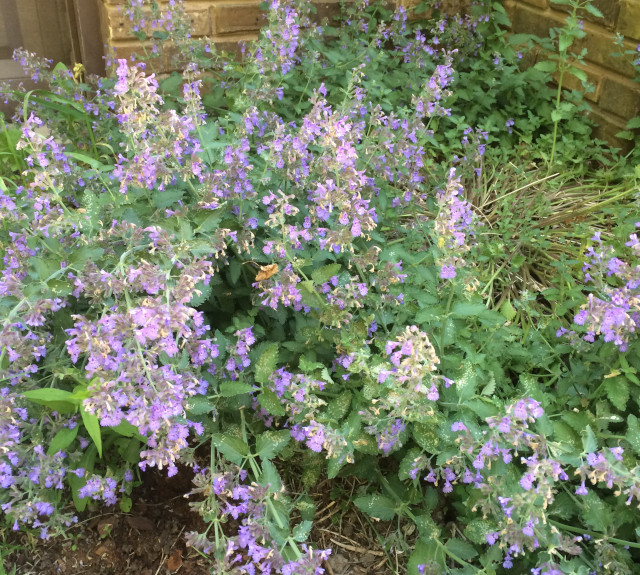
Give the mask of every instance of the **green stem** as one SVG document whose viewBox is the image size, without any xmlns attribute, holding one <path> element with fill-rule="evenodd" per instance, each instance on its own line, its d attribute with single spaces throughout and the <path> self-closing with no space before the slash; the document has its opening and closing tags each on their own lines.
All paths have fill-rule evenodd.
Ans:
<svg viewBox="0 0 640 575">
<path fill-rule="evenodd" d="M 602 539 L 614 543 L 638 549 L 640 549 L 640 543 L 636 543 L 611 537 L 603 533 L 587 530 L 581 528 L 568 525 L 552 520 L 548 520 L 549 524 L 554 525 L 554 526 L 574 533 L 583 534 Z"/>
<path fill-rule="evenodd" d="M 440 340 L 440 352 L 441 360 L 444 355 L 445 340 L 446 326 L 446 322 L 448 318 L 454 294 L 454 287 L 452 283 L 450 290 L 449 296 L 443 318 L 441 335 Z"/>
</svg>

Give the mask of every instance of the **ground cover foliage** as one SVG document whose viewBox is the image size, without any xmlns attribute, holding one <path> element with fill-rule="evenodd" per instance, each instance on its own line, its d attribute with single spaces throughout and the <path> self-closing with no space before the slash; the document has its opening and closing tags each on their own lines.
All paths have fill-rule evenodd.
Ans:
<svg viewBox="0 0 640 575">
<path fill-rule="evenodd" d="M 190 499 L 208 529 L 186 534 L 187 542 L 209 559 L 212 573 L 323 573 L 330 549 L 317 549 L 312 540 L 316 504 L 309 494 L 319 481 L 357 479 L 358 490 L 341 495 L 372 521 L 393 522 L 398 535 L 382 542 L 400 549 L 406 564 L 389 566 L 394 573 L 519 573 L 552 574 L 632 573 L 640 547 L 640 442 L 638 324 L 640 272 L 637 151 L 625 155 L 592 138 L 584 94 L 589 88 L 572 47 L 583 35 L 580 17 L 599 13 L 588 1 L 567 1 L 567 23 L 544 39 L 506 33 L 509 21 L 501 4 L 475 3 L 456 16 L 424 4 L 412 11 L 359 1 L 343 5 L 341 19 L 320 23 L 306 1 L 273 0 L 265 9 L 269 24 L 237 57 L 219 53 L 205 40 L 193 40 L 182 4 L 173 0 L 166 9 L 138 0 L 125 7 L 141 44 L 139 64 L 113 59 L 107 78 L 88 77 L 20 50 L 15 57 L 49 88 L 24 92 L 4 90 L 19 110 L 4 124 L 0 208 L 2 214 L 0 480 L 5 529 L 63 536 L 80 513 L 114 505 L 130 510 L 132 489 L 149 466 L 174 476 L 184 464 L 196 472 Z M 167 56 L 181 72 L 156 77 L 154 64 Z M 570 74 L 585 82 L 581 91 L 567 91 L 562 83 Z M 540 48 L 545 57 L 533 67 L 522 62 Z M 632 140 L 637 119 L 620 136 Z M 640 67 L 637 53 L 624 56 Z"/>
</svg>

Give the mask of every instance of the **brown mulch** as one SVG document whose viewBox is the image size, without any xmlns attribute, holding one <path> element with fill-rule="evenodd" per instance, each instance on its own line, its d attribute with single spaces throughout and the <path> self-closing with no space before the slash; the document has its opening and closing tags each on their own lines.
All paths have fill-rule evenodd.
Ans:
<svg viewBox="0 0 640 575">
<path fill-rule="evenodd" d="M 67 536 L 41 541 L 23 533 L 8 535 L 5 543 L 19 547 L 12 552 L 3 556 L 6 574 L 26 575 L 210 575 L 211 563 L 185 544 L 184 533 L 191 531 L 203 532 L 206 527 L 200 516 L 192 512 L 184 495 L 191 490 L 191 471 L 183 468 L 174 478 L 168 478 L 160 472 L 149 471 L 143 475 L 144 483 L 133 492 L 133 508 L 127 514 L 116 508 L 82 516 L 79 523 L 70 529 Z M 342 479 L 340 499 L 332 499 L 332 481 L 324 480 L 311 491 L 318 509 L 311 535 L 313 548 L 332 548 L 332 554 L 324 566 L 328 575 L 395 575 L 401 571 L 390 567 L 406 563 L 404 552 L 392 546 L 385 552 L 379 539 L 386 540 L 397 525 L 390 522 L 371 523 L 354 507 L 346 504 L 345 491 L 353 491 L 358 485 Z"/>
</svg>

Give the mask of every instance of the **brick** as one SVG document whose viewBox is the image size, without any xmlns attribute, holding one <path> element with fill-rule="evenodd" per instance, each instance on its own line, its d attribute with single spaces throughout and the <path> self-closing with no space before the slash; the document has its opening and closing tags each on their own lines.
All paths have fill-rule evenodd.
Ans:
<svg viewBox="0 0 640 575">
<path fill-rule="evenodd" d="M 628 120 L 640 114 L 640 86 L 627 79 L 607 76 L 603 78 L 600 100 L 600 108 L 606 112 L 610 112 Z"/>
<path fill-rule="evenodd" d="M 593 130 L 592 137 L 607 141 L 611 145 L 615 147 L 620 148 L 623 154 L 628 153 L 633 147 L 633 142 L 627 140 L 616 138 L 616 134 L 625 129 L 626 122 L 595 107 L 588 115 L 597 125 Z"/>
<path fill-rule="evenodd" d="M 602 78 L 602 73 L 583 65 L 576 65 L 576 67 L 582 70 L 586 73 L 588 83 L 594 88 L 593 91 L 585 93 L 585 98 L 593 103 L 597 103 L 600 98 L 600 86 Z M 563 78 L 563 89 L 585 91 L 581 81 L 575 75 L 566 72 Z M 554 79 L 557 83 L 559 76 L 558 72 L 554 75 Z"/>
<path fill-rule="evenodd" d="M 107 6 L 105 14 L 110 32 L 110 40 L 124 40 L 134 37 L 131 31 L 131 22 L 125 14 L 121 6 Z M 194 36 L 203 36 L 211 33 L 210 12 L 208 8 L 202 9 L 187 9 L 186 11 L 192 22 Z M 145 31 L 149 34 L 151 31 L 151 11 L 145 11 L 148 16 Z"/>
<path fill-rule="evenodd" d="M 549 1 L 547 0 L 523 0 L 525 3 L 541 9 L 547 9 L 549 6 Z"/>
<path fill-rule="evenodd" d="M 518 2 L 511 17 L 512 23 L 512 31 L 516 33 L 525 33 L 534 34 L 543 38 L 548 37 L 550 28 L 561 26 L 565 20 L 562 14 L 551 11 L 541 11 L 538 9 Z"/>
<path fill-rule="evenodd" d="M 588 21 L 593 22 L 596 24 L 603 25 L 607 28 L 613 30 L 617 21 L 620 9 L 620 0 L 595 0 L 593 4 L 603 14 L 603 18 L 598 18 L 583 10 L 579 12 L 580 17 Z"/>
<path fill-rule="evenodd" d="M 577 14 L 579 19 L 588 21 L 610 29 L 614 28 L 619 11 L 620 0 L 592 0 L 593 6 L 600 10 L 603 16 L 602 18 L 595 16 L 583 9 L 579 10 Z M 571 7 L 567 4 L 559 4 L 551 0 L 551 8 L 565 14 L 571 12 Z"/>
<path fill-rule="evenodd" d="M 313 22 L 320 24 L 325 18 L 330 22 L 332 22 L 334 18 L 340 15 L 340 5 L 335 2 L 322 2 L 320 3 L 313 3 L 317 10 L 316 14 L 311 15 Z"/>
<path fill-rule="evenodd" d="M 612 53 L 628 50 L 636 50 L 636 44 L 627 40 L 624 41 L 622 48 L 617 47 L 611 34 L 600 30 L 591 25 L 584 27 L 588 34 L 577 45 L 578 50 L 583 47 L 587 48 L 586 60 L 629 78 L 635 77 L 636 73 L 632 65 L 624 57 L 614 57 Z"/>
<path fill-rule="evenodd" d="M 260 10 L 258 2 L 243 4 L 218 4 L 213 6 L 214 16 L 214 34 L 219 35 L 252 32 L 258 31 L 265 21 L 264 12 Z"/>
<path fill-rule="evenodd" d="M 617 30 L 625 36 L 640 41 L 640 0 L 622 0 L 620 7 Z"/>
</svg>

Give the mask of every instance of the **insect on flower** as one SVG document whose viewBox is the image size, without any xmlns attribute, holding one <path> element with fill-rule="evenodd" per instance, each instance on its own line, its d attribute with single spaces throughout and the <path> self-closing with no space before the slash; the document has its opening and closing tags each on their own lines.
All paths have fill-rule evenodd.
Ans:
<svg viewBox="0 0 640 575">
<path fill-rule="evenodd" d="M 271 264 L 264 266 L 260 266 L 260 269 L 255 278 L 255 281 L 258 282 L 268 279 L 278 273 L 279 269 L 277 264 Z"/>
</svg>

